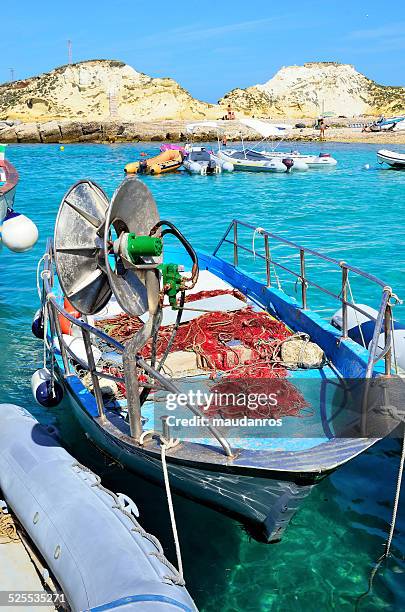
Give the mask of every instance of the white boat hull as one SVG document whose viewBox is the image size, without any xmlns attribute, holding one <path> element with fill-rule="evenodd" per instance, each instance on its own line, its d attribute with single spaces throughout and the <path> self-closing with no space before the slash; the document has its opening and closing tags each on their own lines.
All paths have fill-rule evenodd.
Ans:
<svg viewBox="0 0 405 612">
<path fill-rule="evenodd" d="M 281 173 L 287 172 L 287 168 L 278 158 L 271 158 L 264 160 L 253 160 L 242 158 L 241 159 L 235 158 L 220 151 L 217 156 L 225 162 L 232 164 L 235 171 L 265 172 Z"/>
<path fill-rule="evenodd" d="M 337 160 L 331 156 L 311 155 L 306 155 L 298 153 L 288 153 L 280 151 L 264 151 L 263 153 L 268 156 L 272 158 L 284 159 L 288 158 L 293 160 L 295 164 L 297 161 L 302 162 L 310 168 L 333 167 L 337 165 Z"/>
<path fill-rule="evenodd" d="M 400 169 L 405 169 L 405 155 L 397 152 L 386 150 L 381 150 L 377 152 L 377 158 L 380 164 L 385 163 L 393 168 Z"/>
</svg>

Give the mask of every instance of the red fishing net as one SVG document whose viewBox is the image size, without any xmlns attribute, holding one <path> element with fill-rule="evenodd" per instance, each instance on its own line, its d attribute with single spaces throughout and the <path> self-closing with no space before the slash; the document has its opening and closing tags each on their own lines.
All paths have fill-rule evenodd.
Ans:
<svg viewBox="0 0 405 612">
<path fill-rule="evenodd" d="M 272 378 L 285 375 L 285 370 L 278 362 L 278 356 L 281 343 L 292 335 L 283 323 L 272 318 L 264 312 L 256 312 L 249 306 L 234 312 L 209 312 L 179 326 L 170 352 L 191 351 L 200 356 L 200 363 L 214 375 L 218 371 L 229 373 L 234 378 Z M 96 324 L 111 336 L 124 344 L 144 325 L 140 320 L 126 315 L 120 315 L 112 319 L 106 319 Z M 160 329 L 157 344 L 157 358 L 161 357 L 165 352 L 173 330 L 172 325 Z M 140 352 L 145 359 L 151 356 L 151 339 Z"/>
<path fill-rule="evenodd" d="M 217 373 L 221 373 L 221 378 L 210 391 L 224 393 L 274 394 L 278 396 L 276 405 L 269 404 L 255 407 L 229 405 L 225 407 L 214 401 L 208 411 L 208 415 L 221 414 L 234 417 L 247 416 L 256 418 L 266 416 L 277 417 L 285 415 L 297 415 L 306 404 L 300 392 L 291 383 L 284 379 L 288 371 L 280 363 L 280 345 L 293 334 L 283 323 L 271 317 L 266 312 L 257 312 L 248 306 L 234 312 L 207 312 L 190 321 L 180 324 L 169 352 L 184 351 L 194 352 L 198 357 L 199 366 L 210 372 L 210 377 L 215 378 Z M 100 321 L 96 324 L 112 337 L 124 344 L 142 327 L 143 323 L 139 319 L 123 314 L 116 317 Z M 173 326 L 166 326 L 159 330 L 156 354 L 158 361 L 165 352 L 172 334 Z M 189 296 L 187 302 L 212 296 L 230 293 L 239 298 L 242 294 L 232 291 L 216 290 L 208 292 L 200 292 Z M 147 359 L 151 357 L 152 341 L 148 341 L 141 351 L 141 355 Z"/>
</svg>

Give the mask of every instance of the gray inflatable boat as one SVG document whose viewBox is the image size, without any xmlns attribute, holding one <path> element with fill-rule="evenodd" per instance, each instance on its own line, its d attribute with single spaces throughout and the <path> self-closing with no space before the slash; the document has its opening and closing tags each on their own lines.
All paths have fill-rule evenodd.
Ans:
<svg viewBox="0 0 405 612">
<path fill-rule="evenodd" d="M 136 519 L 138 513 L 135 504 L 125 496 L 113 494 L 101 485 L 99 477 L 76 461 L 35 418 L 23 408 L 9 404 L 0 404 L 0 488 L 7 502 L 42 555 L 61 588 L 73 611 L 91 610 L 99 612 L 113 609 L 142 612 L 161 612 L 195 611 L 196 607 L 186 589 L 180 575 L 165 557 L 159 541 L 143 529 Z"/>
</svg>

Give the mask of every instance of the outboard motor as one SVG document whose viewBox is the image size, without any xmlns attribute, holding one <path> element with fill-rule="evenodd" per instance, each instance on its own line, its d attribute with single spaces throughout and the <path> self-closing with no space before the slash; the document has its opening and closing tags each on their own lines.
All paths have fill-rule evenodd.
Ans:
<svg viewBox="0 0 405 612">
<path fill-rule="evenodd" d="M 147 172 L 147 161 L 145 160 L 143 160 L 139 162 L 139 166 L 138 173 L 141 174 L 146 174 Z"/>
<path fill-rule="evenodd" d="M 282 158 L 282 162 L 287 168 L 287 172 L 291 171 L 291 170 L 294 165 L 294 160 L 291 158 L 284 158 L 283 160 Z"/>
<path fill-rule="evenodd" d="M 216 162 L 212 160 L 210 160 L 207 165 L 207 174 L 211 174 L 215 173 L 216 169 Z"/>
</svg>

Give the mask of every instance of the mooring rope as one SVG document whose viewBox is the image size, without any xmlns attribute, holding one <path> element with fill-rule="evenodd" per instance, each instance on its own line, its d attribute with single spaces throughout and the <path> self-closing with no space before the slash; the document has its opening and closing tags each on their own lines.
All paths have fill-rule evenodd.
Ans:
<svg viewBox="0 0 405 612">
<path fill-rule="evenodd" d="M 179 540 L 173 504 L 170 485 L 168 470 L 166 462 L 166 451 L 178 445 L 180 440 L 171 438 L 167 440 L 162 436 L 160 436 L 161 448 L 161 456 L 165 487 L 168 506 L 171 523 L 175 546 L 178 566 L 178 571 L 180 576 L 184 580 L 183 568 L 180 545 Z"/>
<path fill-rule="evenodd" d="M 0 508 L 0 540 L 4 538 L 4 541 L 0 541 L 0 544 L 5 544 L 19 541 L 19 537 L 17 531 L 13 518 L 4 508 Z"/>
<path fill-rule="evenodd" d="M 355 608 L 356 612 L 359 608 L 360 602 L 372 591 L 374 579 L 380 567 L 384 560 L 388 559 L 395 530 L 397 515 L 399 504 L 405 460 L 405 425 L 403 425 L 402 430 L 403 435 L 401 456 L 396 485 L 396 489 L 389 533 L 384 547 L 384 551 L 373 567 L 369 577 L 367 590 L 357 598 Z"/>
</svg>

